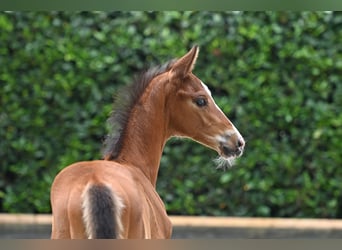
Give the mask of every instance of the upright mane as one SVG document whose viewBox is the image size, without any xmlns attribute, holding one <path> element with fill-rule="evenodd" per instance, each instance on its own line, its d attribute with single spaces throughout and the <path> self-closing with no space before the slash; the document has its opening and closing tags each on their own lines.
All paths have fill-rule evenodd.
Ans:
<svg viewBox="0 0 342 250">
<path fill-rule="evenodd" d="M 104 141 L 102 153 L 104 160 L 115 160 L 119 155 L 123 145 L 123 141 L 125 137 L 126 129 L 128 123 L 130 118 L 131 113 L 136 104 L 152 80 L 152 79 L 161 74 L 168 71 L 172 66 L 176 60 L 172 60 L 164 64 L 154 67 L 147 70 L 134 77 L 133 83 L 127 86 L 121 88 L 114 96 L 113 109 L 109 118 L 107 121 L 110 127 L 110 132 Z"/>
</svg>

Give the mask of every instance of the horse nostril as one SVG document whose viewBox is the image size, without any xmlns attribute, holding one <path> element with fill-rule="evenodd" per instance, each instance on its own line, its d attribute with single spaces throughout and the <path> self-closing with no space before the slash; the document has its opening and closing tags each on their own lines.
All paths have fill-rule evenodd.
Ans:
<svg viewBox="0 0 342 250">
<path fill-rule="evenodd" d="M 238 148 L 239 148 L 243 147 L 245 143 L 244 143 L 243 139 L 238 139 L 237 144 Z"/>
</svg>

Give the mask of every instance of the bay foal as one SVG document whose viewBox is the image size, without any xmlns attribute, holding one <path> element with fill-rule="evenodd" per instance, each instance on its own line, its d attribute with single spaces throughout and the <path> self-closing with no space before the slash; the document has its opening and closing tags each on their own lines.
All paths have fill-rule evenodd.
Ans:
<svg viewBox="0 0 342 250">
<path fill-rule="evenodd" d="M 238 131 L 215 103 L 207 86 L 192 73 L 197 57 L 199 48 L 195 45 L 190 51 L 178 60 L 174 60 L 162 66 L 150 70 L 145 73 L 128 89 L 119 93 L 115 102 L 116 106 L 109 120 L 113 127 L 113 133 L 105 140 L 104 160 L 99 160 L 74 163 L 64 169 L 56 176 L 51 189 L 51 201 L 53 217 L 51 238 L 55 239 L 70 238 L 76 239 L 89 238 L 171 238 L 172 226 L 168 217 L 163 203 L 156 191 L 156 181 L 163 149 L 166 142 L 172 136 L 188 137 L 210 148 L 215 149 L 226 164 L 231 164 L 231 160 L 241 155 L 244 147 L 244 140 Z"/>
</svg>

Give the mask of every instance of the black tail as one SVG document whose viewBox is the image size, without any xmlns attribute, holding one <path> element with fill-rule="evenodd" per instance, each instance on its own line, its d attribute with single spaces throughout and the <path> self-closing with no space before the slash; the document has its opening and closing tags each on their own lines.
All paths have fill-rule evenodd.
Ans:
<svg viewBox="0 0 342 250">
<path fill-rule="evenodd" d="M 118 226 L 120 223 L 120 217 L 117 215 L 121 213 L 117 209 L 120 204 L 116 204 L 116 200 L 110 188 L 104 185 L 91 185 L 86 191 L 83 198 L 83 217 L 87 233 L 89 238 L 96 239 L 109 239 L 118 238 L 120 233 L 120 227 Z"/>
</svg>

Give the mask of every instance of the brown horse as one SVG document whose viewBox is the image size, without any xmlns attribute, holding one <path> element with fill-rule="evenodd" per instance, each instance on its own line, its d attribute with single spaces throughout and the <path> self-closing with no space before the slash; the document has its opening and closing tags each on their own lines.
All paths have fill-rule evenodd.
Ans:
<svg viewBox="0 0 342 250">
<path fill-rule="evenodd" d="M 178 60 L 173 60 L 162 66 L 147 71 L 132 86 L 119 94 L 115 102 L 116 106 L 109 120 L 113 127 L 113 133 L 105 140 L 104 160 L 99 160 L 75 163 L 62 170 L 55 178 L 51 191 L 51 200 L 53 216 L 51 237 L 55 239 L 63 238 L 171 238 L 172 227 L 163 203 L 156 191 L 156 184 L 160 161 L 165 143 L 172 136 L 188 137 L 218 152 L 222 162 L 228 165 L 232 163 L 232 159 L 238 157 L 242 154 L 245 142 L 238 131 L 215 103 L 207 86 L 192 73 L 199 50 L 198 46 L 194 46 L 190 51 Z"/>
</svg>

